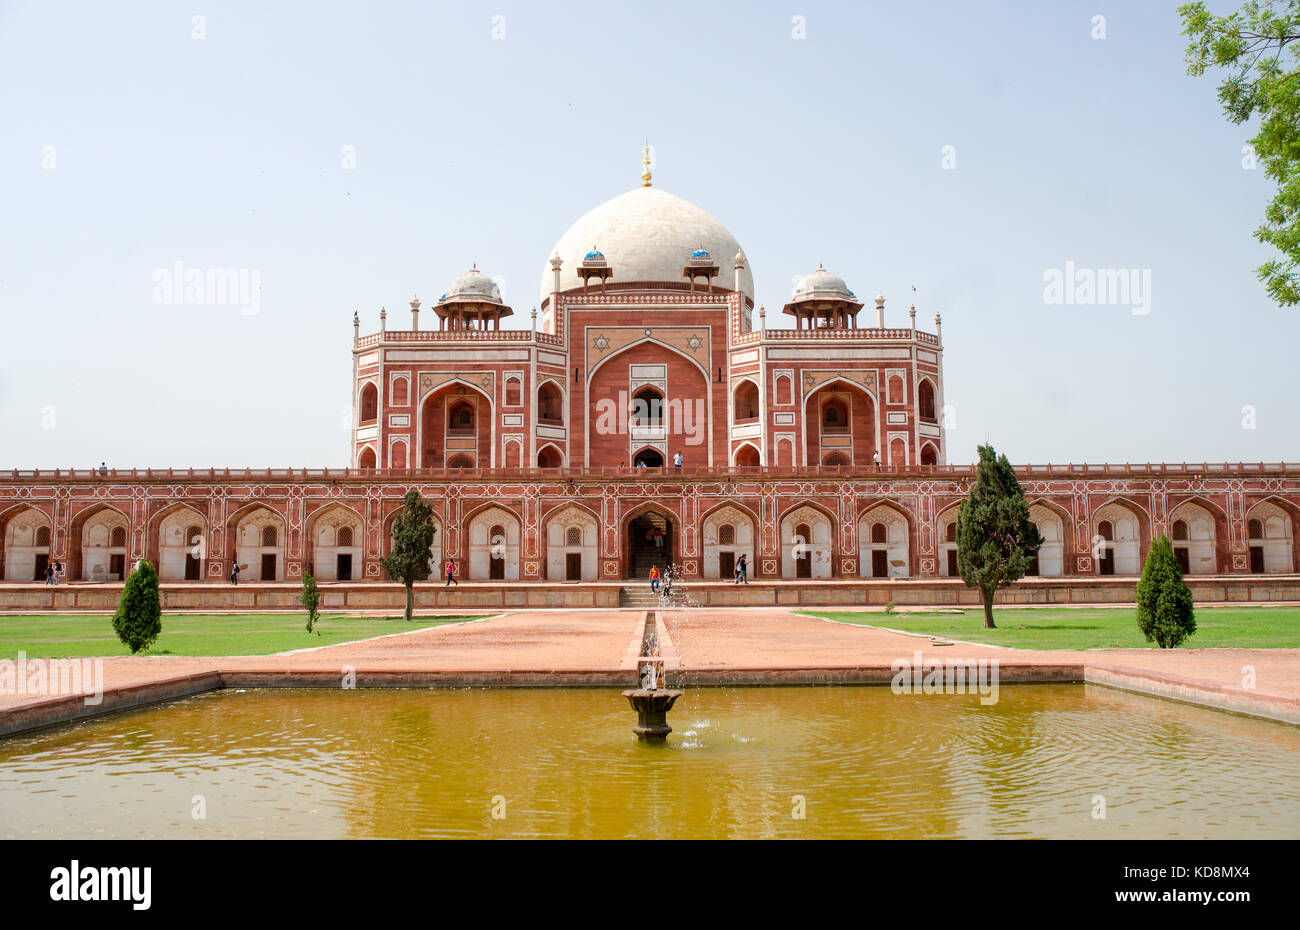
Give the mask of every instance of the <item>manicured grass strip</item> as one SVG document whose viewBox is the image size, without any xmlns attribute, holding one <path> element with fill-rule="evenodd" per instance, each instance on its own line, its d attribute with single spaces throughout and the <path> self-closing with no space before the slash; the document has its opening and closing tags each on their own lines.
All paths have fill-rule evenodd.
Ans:
<svg viewBox="0 0 1300 930">
<path fill-rule="evenodd" d="M 479 619 L 489 614 L 416 617 L 409 624 L 399 617 L 357 617 L 340 614 L 323 614 L 317 626 L 320 636 L 305 632 L 306 614 L 163 615 L 162 619 L 162 634 L 151 649 L 139 654 L 198 656 L 261 655 L 348 642 Z M 111 615 L 0 616 L 0 658 L 15 658 L 20 650 L 31 658 L 55 658 L 130 655 L 112 629 Z"/>
<path fill-rule="evenodd" d="M 983 610 L 974 608 L 957 613 L 834 611 L 798 611 L 803 614 L 857 625 L 874 626 L 953 639 L 1025 649 L 1064 649 L 1157 648 L 1138 631 L 1134 607 L 1096 608 L 994 610 L 995 630 L 983 630 Z M 1181 648 L 1300 648 L 1300 607 L 1208 607 L 1195 609 L 1197 630 Z"/>
</svg>

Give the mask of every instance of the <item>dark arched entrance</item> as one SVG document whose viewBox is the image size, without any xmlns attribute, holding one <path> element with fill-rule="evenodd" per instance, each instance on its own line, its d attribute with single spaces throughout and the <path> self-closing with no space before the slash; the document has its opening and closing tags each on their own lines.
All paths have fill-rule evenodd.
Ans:
<svg viewBox="0 0 1300 930">
<path fill-rule="evenodd" d="M 650 448 L 646 448 L 637 453 L 633 461 L 633 466 L 642 465 L 657 468 L 663 467 L 664 463 L 663 455 L 659 451 Z"/>
<path fill-rule="evenodd" d="M 644 511 L 628 522 L 626 529 L 627 578 L 644 580 L 648 578 L 651 567 L 658 566 L 662 578 L 674 560 L 674 536 L 672 522 L 665 515 L 655 511 Z"/>
</svg>

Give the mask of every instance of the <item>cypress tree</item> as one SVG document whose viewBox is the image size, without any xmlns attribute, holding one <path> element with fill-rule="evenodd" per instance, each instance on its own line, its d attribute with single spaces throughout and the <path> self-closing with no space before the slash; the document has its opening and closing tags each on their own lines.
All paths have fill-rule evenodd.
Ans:
<svg viewBox="0 0 1300 930">
<path fill-rule="evenodd" d="M 305 573 L 299 600 L 309 613 L 306 629 L 309 634 L 313 632 L 318 616 L 318 609 L 320 597 L 316 581 L 311 573 Z"/>
<path fill-rule="evenodd" d="M 1005 455 L 999 457 L 991 445 L 980 445 L 975 484 L 959 510 L 957 537 L 957 559 L 960 576 L 968 586 L 980 588 L 983 600 L 985 629 L 995 629 L 992 608 L 996 588 L 1007 586 L 1024 575 L 1042 542 L 1041 536 L 1029 518 L 1029 508 L 1013 469 Z"/>
<path fill-rule="evenodd" d="M 1162 534 L 1152 545 L 1147 557 L 1141 578 L 1136 588 L 1137 620 L 1139 628 L 1148 642 L 1155 641 L 1160 648 L 1176 648 L 1196 630 L 1191 592 L 1186 584 L 1168 537 Z"/>
<path fill-rule="evenodd" d="M 430 551 L 436 530 L 432 521 L 432 508 L 423 501 L 418 491 L 412 488 L 405 494 L 402 510 L 394 520 L 391 554 L 381 561 L 389 577 L 402 582 L 406 588 L 405 620 L 411 621 L 413 613 L 413 583 L 427 580 L 430 574 Z"/>
<path fill-rule="evenodd" d="M 113 627 L 122 643 L 128 647 L 133 655 L 153 644 L 161 632 L 161 608 L 157 574 L 152 564 L 147 560 L 141 560 L 138 565 L 125 582 L 117 609 L 112 619 Z"/>
</svg>

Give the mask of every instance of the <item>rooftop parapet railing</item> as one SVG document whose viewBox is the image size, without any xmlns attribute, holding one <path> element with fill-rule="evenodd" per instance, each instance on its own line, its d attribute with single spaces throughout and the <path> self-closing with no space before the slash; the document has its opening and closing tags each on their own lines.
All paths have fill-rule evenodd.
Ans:
<svg viewBox="0 0 1300 930">
<path fill-rule="evenodd" d="M 781 329 L 754 330 L 740 335 L 733 340 L 733 345 L 747 344 L 764 340 L 808 340 L 850 343 L 858 341 L 893 341 L 914 339 L 918 342 L 936 346 L 940 344 L 937 335 L 907 328 L 901 329 L 863 328 L 853 329 L 836 328 L 814 329 Z"/>
<path fill-rule="evenodd" d="M 708 480 L 743 478 L 799 479 L 808 478 L 896 479 L 933 478 L 972 479 L 977 469 L 972 465 L 849 466 L 737 466 L 715 467 L 693 465 L 638 468 L 631 466 L 572 467 L 363 469 L 359 468 L 149 468 L 13 469 L 0 471 L 0 483 L 40 480 L 138 481 L 143 480 L 377 480 L 432 480 L 515 479 L 562 480 L 624 478 L 647 480 L 686 478 Z M 1025 478 L 1107 476 L 1142 477 L 1300 474 L 1300 463 L 1106 463 L 1032 464 L 1015 466 L 1016 472 Z"/>
<path fill-rule="evenodd" d="M 532 342 L 549 345 L 562 345 L 564 341 L 560 337 L 547 333 L 528 330 L 388 330 L 381 334 L 375 333 L 359 337 L 355 346 L 359 349 L 375 347 L 381 344 L 434 342 L 441 343 L 487 343 L 496 342 L 507 343 Z"/>
<path fill-rule="evenodd" d="M 532 342 L 549 345 L 563 345 L 562 337 L 536 330 L 386 330 L 383 334 L 374 333 L 358 337 L 356 345 L 358 349 L 372 348 L 381 344 L 440 343 L 507 343 L 512 344 Z M 763 340 L 836 342 L 848 344 L 858 342 L 914 340 L 923 344 L 939 346 L 939 339 L 935 334 L 903 328 L 897 329 L 863 328 L 859 329 L 781 329 L 755 330 L 738 335 L 733 341 L 733 345 L 747 344 Z"/>
</svg>

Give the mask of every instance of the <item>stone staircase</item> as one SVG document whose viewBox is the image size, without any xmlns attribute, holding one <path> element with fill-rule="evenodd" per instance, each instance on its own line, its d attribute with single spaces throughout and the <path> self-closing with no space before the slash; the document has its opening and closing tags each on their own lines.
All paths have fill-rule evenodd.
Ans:
<svg viewBox="0 0 1300 930">
<path fill-rule="evenodd" d="M 620 590 L 620 606 L 650 610 L 667 606 L 676 607 L 683 606 L 684 596 L 680 590 L 676 590 L 666 601 L 662 600 L 658 594 L 652 593 L 648 581 L 644 583 L 638 582 L 634 584 L 622 586 Z"/>
<path fill-rule="evenodd" d="M 639 608 L 650 610 L 658 607 L 660 603 L 658 596 L 650 591 L 648 581 L 644 583 L 638 582 L 633 585 L 625 585 L 620 588 L 620 606 Z"/>
</svg>

